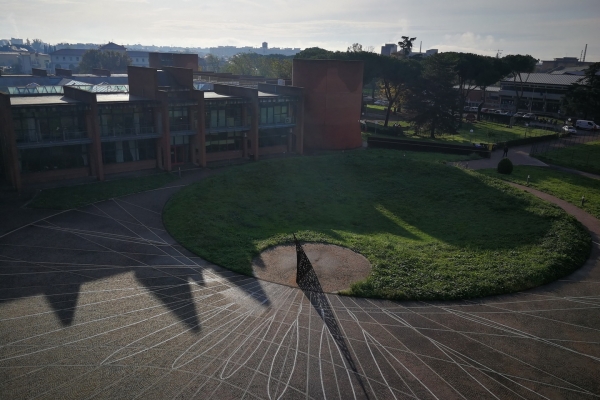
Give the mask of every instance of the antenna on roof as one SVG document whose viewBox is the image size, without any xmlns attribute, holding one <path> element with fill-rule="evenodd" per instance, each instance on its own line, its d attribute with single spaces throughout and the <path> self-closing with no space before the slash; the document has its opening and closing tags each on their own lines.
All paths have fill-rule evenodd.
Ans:
<svg viewBox="0 0 600 400">
<path fill-rule="evenodd" d="M 586 43 L 584 52 L 583 56 L 583 60 L 581 61 L 585 62 L 586 55 L 587 51 L 587 46 L 588 46 Z"/>
<path fill-rule="evenodd" d="M 420 49 L 419 53 L 422 53 L 422 40 L 420 43 Z"/>
<path fill-rule="evenodd" d="M 499 49 L 497 51 L 496 58 L 500 58 L 501 55 L 503 50 Z"/>
</svg>

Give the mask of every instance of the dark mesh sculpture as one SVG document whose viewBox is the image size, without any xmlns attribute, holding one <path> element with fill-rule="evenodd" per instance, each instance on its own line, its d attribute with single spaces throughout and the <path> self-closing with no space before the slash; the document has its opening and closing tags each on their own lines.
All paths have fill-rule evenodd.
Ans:
<svg viewBox="0 0 600 400">
<path fill-rule="evenodd" d="M 295 242 L 296 246 L 297 260 L 297 272 L 296 283 L 300 286 L 301 282 L 306 278 L 308 273 L 313 270 L 312 264 L 306 255 L 295 235 L 293 235 Z"/>
</svg>

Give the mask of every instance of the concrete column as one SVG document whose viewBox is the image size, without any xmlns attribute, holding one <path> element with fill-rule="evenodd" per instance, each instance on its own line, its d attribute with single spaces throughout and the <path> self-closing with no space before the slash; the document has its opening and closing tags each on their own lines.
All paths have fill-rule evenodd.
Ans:
<svg viewBox="0 0 600 400">
<path fill-rule="evenodd" d="M 102 181 L 105 179 L 104 175 L 102 155 L 101 140 L 100 130 L 98 116 L 98 111 L 97 102 L 90 103 L 90 110 L 86 112 L 86 117 L 88 136 L 91 140 L 89 152 L 90 160 L 90 169 L 92 174 L 95 175 L 98 180 Z"/>
<path fill-rule="evenodd" d="M 161 136 L 156 139 L 156 150 L 157 168 L 163 170 L 164 170 L 162 147 L 163 124 L 162 121 L 162 108 L 159 106 L 155 106 L 153 109 L 154 127 L 156 132 Z"/>
<path fill-rule="evenodd" d="M 16 144 L 16 137 L 15 133 L 11 107 L 10 96 L 0 92 L 0 144 L 2 148 L 0 149 L 3 153 L 3 158 L 5 169 L 5 175 L 10 184 L 18 191 L 20 192 L 22 188 L 21 172 L 19 167 L 18 156 L 18 150 Z"/>
<path fill-rule="evenodd" d="M 196 148 L 194 151 L 194 157 L 197 164 L 202 167 L 206 167 L 207 163 L 206 158 L 206 117 L 205 112 L 204 93 L 201 91 L 193 91 L 197 102 L 196 110 L 197 108 L 197 131 L 195 136 Z"/>
<path fill-rule="evenodd" d="M 251 140 L 251 144 L 253 155 L 253 160 L 256 161 L 259 159 L 259 126 L 260 110 L 259 106 L 258 97 L 256 97 L 251 99 L 251 105 L 250 109 L 252 114 L 251 130 L 250 128 L 249 136 Z"/>
<path fill-rule="evenodd" d="M 303 154 L 304 132 L 304 100 L 302 96 L 298 100 L 296 107 L 295 122 L 294 132 L 296 141 L 296 153 L 301 155 Z"/>
<path fill-rule="evenodd" d="M 161 105 L 162 123 L 163 127 L 162 144 L 162 151 L 164 156 L 163 161 L 164 169 L 167 171 L 172 171 L 171 154 L 170 127 L 169 122 L 169 109 L 168 104 L 165 100 Z"/>
</svg>

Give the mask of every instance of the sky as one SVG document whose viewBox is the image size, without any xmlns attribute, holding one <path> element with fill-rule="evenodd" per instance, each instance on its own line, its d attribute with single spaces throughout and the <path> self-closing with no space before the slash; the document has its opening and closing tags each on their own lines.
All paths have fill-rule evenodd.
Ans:
<svg viewBox="0 0 600 400">
<path fill-rule="evenodd" d="M 189 47 L 207 47 L 224 45 L 260 47 L 263 41 L 269 42 L 269 47 L 321 47 L 330 50 L 344 50 L 353 43 L 361 43 L 364 47 L 373 46 L 378 53 L 383 43 L 396 43 L 405 35 L 416 38 L 415 49 L 422 43 L 423 50 L 436 48 L 440 51 L 458 51 L 494 55 L 501 49 L 502 54 L 529 54 L 544 61 L 567 56 L 579 58 L 584 47 L 588 44 L 586 61 L 600 61 L 600 0 L 451 0 L 246 0 L 209 1 L 204 0 L 0 0 L 0 39 L 19 38 L 39 38 L 53 45 L 60 42 L 103 43 L 111 41 L 121 44 L 166 45 Z"/>
</svg>

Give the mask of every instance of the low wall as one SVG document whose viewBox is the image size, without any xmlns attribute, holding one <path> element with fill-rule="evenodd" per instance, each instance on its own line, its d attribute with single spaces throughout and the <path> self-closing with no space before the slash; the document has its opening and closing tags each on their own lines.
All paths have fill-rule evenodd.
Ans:
<svg viewBox="0 0 600 400">
<path fill-rule="evenodd" d="M 281 146 L 260 147 L 258 151 L 259 155 L 264 155 L 277 154 L 286 153 L 287 151 L 287 146 L 283 145 L 279 145 Z"/>
<path fill-rule="evenodd" d="M 239 151 L 228 151 L 222 152 L 206 153 L 206 158 L 207 162 L 218 161 L 228 160 L 233 159 L 238 159 L 243 158 L 243 153 L 240 149 Z"/>
<path fill-rule="evenodd" d="M 24 173 L 21 175 L 22 181 L 24 185 L 31 184 L 53 181 L 75 179 L 90 176 L 90 171 L 89 167 L 83 167 L 79 168 L 65 169 L 46 171 L 28 173 Z"/>
<path fill-rule="evenodd" d="M 428 142 L 413 141 L 388 138 L 369 137 L 367 141 L 369 148 L 382 148 L 424 152 L 431 152 L 467 155 L 475 153 L 485 158 L 491 158 L 491 153 L 488 149 L 469 146 L 447 144 Z"/>
<path fill-rule="evenodd" d="M 153 160 L 149 160 L 130 162 L 120 163 L 104 164 L 104 174 L 112 174 L 125 172 L 129 172 L 147 169 L 152 169 L 157 167 L 157 163 L 156 159 L 151 159 Z"/>
</svg>

